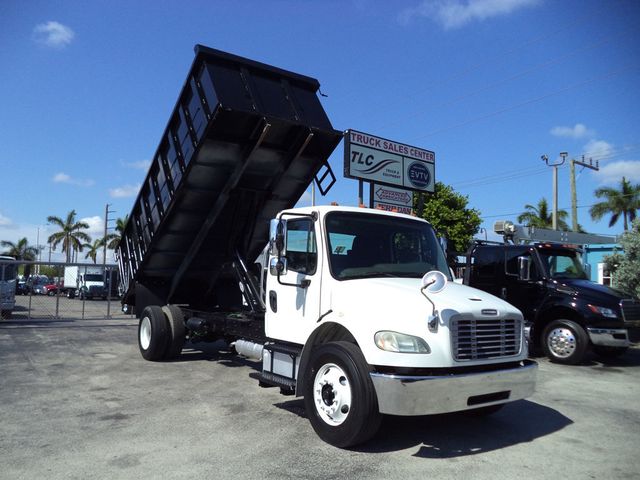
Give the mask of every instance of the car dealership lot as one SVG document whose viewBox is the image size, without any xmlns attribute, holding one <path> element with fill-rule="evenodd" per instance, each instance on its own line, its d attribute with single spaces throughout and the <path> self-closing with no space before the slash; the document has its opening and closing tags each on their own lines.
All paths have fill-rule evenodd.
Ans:
<svg viewBox="0 0 640 480">
<path fill-rule="evenodd" d="M 3 478 L 198 478 L 415 478 L 419 477 L 504 478 L 635 478 L 640 469 L 637 447 L 640 442 L 640 349 L 635 348 L 621 359 L 604 364 L 593 356 L 585 365 L 573 367 L 552 364 L 541 357 L 537 392 L 531 399 L 506 406 L 501 412 L 486 418 L 452 415 L 412 418 L 387 417 L 376 439 L 352 451 L 338 450 L 320 441 L 305 418 L 301 399 L 281 396 L 276 388 L 259 389 L 256 378 L 258 363 L 244 361 L 212 346 L 200 345 L 186 349 L 179 361 L 164 363 L 145 362 L 140 356 L 136 344 L 137 320 L 123 315 L 115 319 L 28 319 L 19 317 L 0 323 L 0 462 Z"/>
</svg>

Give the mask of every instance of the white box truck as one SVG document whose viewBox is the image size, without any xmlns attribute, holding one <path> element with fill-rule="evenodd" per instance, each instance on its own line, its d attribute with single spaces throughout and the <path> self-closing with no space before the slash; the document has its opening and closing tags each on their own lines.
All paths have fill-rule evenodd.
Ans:
<svg viewBox="0 0 640 480">
<path fill-rule="evenodd" d="M 62 291 L 70 298 L 77 297 L 81 299 L 88 299 L 99 298 L 106 299 L 107 295 L 107 291 L 104 280 L 104 270 L 102 266 L 92 265 L 77 265 L 64 267 L 64 281 Z"/>
<path fill-rule="evenodd" d="M 537 365 L 528 359 L 522 315 L 517 309 L 494 296 L 450 281 L 445 255 L 429 222 L 411 216 L 369 209 L 332 206 L 292 208 L 314 178 L 322 194 L 336 181 L 326 161 L 343 136 L 333 129 L 316 95 L 319 85 L 317 80 L 198 45 L 194 62 L 118 246 L 117 256 L 124 292 L 123 307 L 139 316 L 138 347 L 145 360 L 162 361 L 179 355 L 185 343 L 224 340 L 240 354 L 261 361 L 259 385 L 279 387 L 282 394 L 303 396 L 308 418 L 319 437 L 333 445 L 346 448 L 369 440 L 377 431 L 383 414 L 410 416 L 472 410 L 490 414 L 507 403 L 525 398 L 534 392 Z"/>
</svg>

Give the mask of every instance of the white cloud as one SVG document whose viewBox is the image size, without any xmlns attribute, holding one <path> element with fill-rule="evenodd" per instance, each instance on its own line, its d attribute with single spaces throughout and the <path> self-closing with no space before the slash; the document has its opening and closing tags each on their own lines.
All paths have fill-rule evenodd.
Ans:
<svg viewBox="0 0 640 480">
<path fill-rule="evenodd" d="M 0 226 L 9 226 L 12 224 L 12 220 L 9 218 L 5 216 L 0 213 Z"/>
<path fill-rule="evenodd" d="M 599 167 L 601 169 L 593 174 L 599 182 L 604 185 L 611 185 L 616 186 L 620 184 L 622 177 L 624 177 L 632 183 L 636 183 L 640 182 L 640 161 L 619 161 Z"/>
<path fill-rule="evenodd" d="M 125 185 L 120 187 L 112 188 L 114 189 L 109 189 L 109 193 L 112 198 L 123 198 L 132 197 L 136 195 L 140 189 L 141 185 L 137 184 L 138 185 Z"/>
<path fill-rule="evenodd" d="M 78 179 L 74 178 L 67 174 L 62 172 L 59 172 L 52 177 L 52 181 L 55 183 L 63 183 L 77 186 L 88 187 L 92 186 L 95 182 L 90 179 Z"/>
<path fill-rule="evenodd" d="M 128 168 L 140 170 L 147 170 L 152 162 L 149 160 L 139 160 L 141 161 L 127 162 L 121 161 L 122 165 Z"/>
<path fill-rule="evenodd" d="M 34 28 L 33 33 L 35 41 L 46 46 L 60 49 L 65 47 L 71 43 L 75 36 L 74 30 L 56 21 L 49 21 L 43 24 L 39 24 Z"/>
<path fill-rule="evenodd" d="M 81 218 L 80 221 L 87 223 L 90 227 L 86 230 L 82 230 L 86 233 L 94 240 L 103 237 L 104 233 L 104 219 L 99 216 L 93 216 L 89 217 Z"/>
<path fill-rule="evenodd" d="M 522 8 L 533 6 L 538 4 L 541 0 L 424 0 L 415 7 L 408 8 L 400 12 L 398 19 L 404 25 L 416 17 L 425 17 L 433 20 L 440 24 L 445 30 L 459 28 L 473 21 L 483 21 L 493 17 L 510 14 Z"/>
<path fill-rule="evenodd" d="M 584 124 L 578 123 L 574 127 L 560 126 L 556 126 L 551 129 L 550 133 L 555 136 L 576 139 L 595 136 L 595 131 L 587 128 Z"/>
<path fill-rule="evenodd" d="M 592 139 L 583 147 L 583 151 L 586 157 L 601 161 L 611 156 L 614 152 L 614 146 L 611 144 L 603 140 Z"/>
</svg>

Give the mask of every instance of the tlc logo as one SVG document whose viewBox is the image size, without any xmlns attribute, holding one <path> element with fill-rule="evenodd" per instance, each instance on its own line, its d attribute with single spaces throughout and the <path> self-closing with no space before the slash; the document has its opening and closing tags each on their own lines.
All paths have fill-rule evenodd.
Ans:
<svg viewBox="0 0 640 480">
<path fill-rule="evenodd" d="M 353 151 L 351 157 L 351 163 L 356 163 L 361 165 L 365 165 L 369 166 L 373 165 L 374 156 L 370 154 L 365 157 L 363 152 Z"/>
</svg>

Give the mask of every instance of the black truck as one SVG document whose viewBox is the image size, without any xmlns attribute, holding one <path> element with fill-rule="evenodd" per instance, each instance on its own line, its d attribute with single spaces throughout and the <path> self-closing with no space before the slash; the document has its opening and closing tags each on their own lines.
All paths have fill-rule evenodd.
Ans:
<svg viewBox="0 0 640 480">
<path fill-rule="evenodd" d="M 594 353 L 604 357 L 613 357 L 623 354 L 630 345 L 630 332 L 632 328 L 640 326 L 640 300 L 619 290 L 590 281 L 581 261 L 581 250 L 578 246 L 549 242 L 539 242 L 528 244 L 507 244 L 479 241 L 472 245 L 467 253 L 464 283 L 502 298 L 521 310 L 527 323 L 528 337 L 532 349 L 541 349 L 552 361 L 567 364 L 579 364 L 590 347 Z"/>
</svg>

